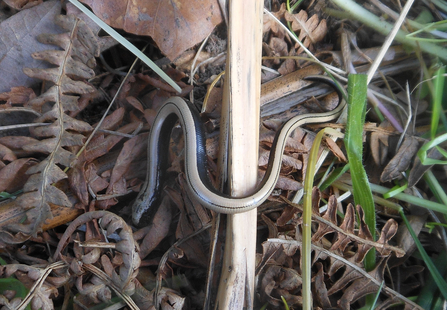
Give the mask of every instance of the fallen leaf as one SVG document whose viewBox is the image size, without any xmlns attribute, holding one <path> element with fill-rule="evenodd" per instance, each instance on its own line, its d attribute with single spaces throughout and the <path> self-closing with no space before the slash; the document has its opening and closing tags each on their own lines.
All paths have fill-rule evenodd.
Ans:
<svg viewBox="0 0 447 310">
<path fill-rule="evenodd" d="M 17 105 L 21 105 L 22 106 L 30 100 L 35 98 L 36 96 L 33 90 L 30 88 L 22 86 L 17 86 L 19 87 L 12 87 L 10 92 L 5 92 L 0 94 L 0 100 L 5 101 L 7 106 Z"/>
<path fill-rule="evenodd" d="M 318 271 L 316 275 L 312 279 L 314 283 L 316 291 L 318 292 L 318 294 L 314 294 L 315 302 L 320 305 L 323 309 L 328 309 L 332 307 L 328 294 L 327 288 L 324 282 L 325 278 L 325 276 L 322 263 L 318 262 L 315 264 L 318 269 Z"/>
<path fill-rule="evenodd" d="M 379 129 L 384 129 L 383 131 L 379 130 L 375 131 L 372 131 L 370 141 L 370 146 L 371 152 L 374 162 L 377 166 L 381 166 L 386 162 L 389 149 L 389 141 L 390 133 L 394 127 L 386 120 L 379 125 Z"/>
<path fill-rule="evenodd" d="M 30 55 L 34 52 L 48 50 L 48 45 L 38 42 L 36 38 L 38 34 L 45 33 L 61 33 L 62 31 L 54 22 L 55 15 L 60 14 L 61 6 L 61 1 L 48 1 L 29 9 L 25 10 L 18 13 L 4 21 L 0 25 L 0 93 L 9 91 L 12 87 L 19 86 L 31 87 L 38 82 L 36 80 L 25 75 L 19 68 L 29 67 L 36 68 L 46 68 L 50 66 L 45 61 L 33 59 Z"/>
<path fill-rule="evenodd" d="M 172 220 L 172 210 L 169 206 L 169 202 L 170 198 L 166 196 L 166 197 L 155 212 L 149 211 L 153 214 L 156 213 L 153 217 L 152 223 L 144 223 L 144 218 L 139 222 L 146 226 L 151 224 L 149 229 L 143 240 L 140 244 L 140 250 L 139 254 L 141 259 L 143 259 L 154 250 L 163 239 L 169 234 L 169 230 L 170 224 Z"/>
<path fill-rule="evenodd" d="M 22 158 L 13 161 L 0 170 L 0 192 L 4 191 L 11 193 L 16 191 L 22 188 L 23 184 L 28 180 L 29 175 L 26 174 L 26 170 L 31 166 L 37 163 L 36 159 L 28 158 Z"/>
<path fill-rule="evenodd" d="M 266 271 L 261 283 L 261 289 L 265 299 L 271 304 L 278 307 L 283 304 L 280 296 L 284 296 L 289 306 L 294 306 L 301 305 L 302 301 L 302 297 L 298 295 L 293 295 L 288 292 L 297 292 L 302 284 L 302 279 L 297 270 L 280 266 L 270 266 Z"/>
<path fill-rule="evenodd" d="M 109 183 L 103 178 L 98 175 L 95 163 L 91 163 L 87 165 L 87 168 L 85 172 L 87 182 L 89 187 L 94 194 L 97 194 L 98 192 L 103 190 L 107 188 Z"/>
<path fill-rule="evenodd" d="M 92 139 L 89 145 L 85 151 L 84 155 L 87 162 L 90 162 L 99 157 L 108 153 L 115 145 L 121 141 L 124 137 L 120 135 L 113 135 L 111 134 L 104 138 L 104 136 L 100 135 Z M 132 123 L 125 125 L 118 129 L 117 132 L 122 133 L 130 134 L 138 127 L 138 123 Z"/>
<path fill-rule="evenodd" d="M 327 146 L 338 159 L 343 162 L 347 162 L 347 160 L 343 152 L 340 148 L 332 139 L 327 137 L 324 142 L 328 145 Z"/>
<path fill-rule="evenodd" d="M 32 7 L 42 3 L 42 0 L 4 0 L 5 3 L 12 8 L 18 10 L 28 9 Z"/>
<path fill-rule="evenodd" d="M 89 194 L 87 188 L 87 183 L 85 173 L 85 161 L 81 161 L 77 160 L 79 161 L 75 161 L 74 166 L 69 169 L 67 173 L 68 179 L 72 192 L 76 195 L 83 207 L 86 207 L 89 203 Z"/>
<path fill-rule="evenodd" d="M 108 191 L 105 193 L 112 194 L 109 191 L 110 187 L 114 185 L 117 181 L 123 177 L 124 173 L 128 170 L 131 163 L 134 159 L 145 151 L 147 147 L 147 134 L 142 134 L 137 136 L 136 136 L 125 142 L 123 146 L 112 170 L 112 174 L 110 178 L 110 183 Z"/>
<path fill-rule="evenodd" d="M 380 178 L 380 182 L 387 182 L 396 179 L 400 179 L 403 177 L 402 172 L 406 171 L 410 164 L 418 149 L 419 144 L 417 138 L 410 136 L 406 136 L 396 155 L 392 158 L 384 169 Z"/>
<path fill-rule="evenodd" d="M 17 159 L 17 158 L 13 151 L 7 147 L 3 145 L 0 144 L 0 160 L 4 161 L 8 161 L 11 162 Z"/>
<path fill-rule="evenodd" d="M 132 34 L 150 36 L 156 43 L 162 53 L 172 60 L 178 57 L 182 52 L 200 42 L 211 33 L 215 26 L 222 22 L 222 18 L 217 0 L 177 1 L 147 1 L 137 0 L 133 1 L 125 0 L 115 0 L 106 2 L 90 0 L 82 0 L 80 1 L 90 6 L 95 14 L 110 26 L 122 29 Z"/>
<path fill-rule="evenodd" d="M 342 309 L 350 309 L 350 304 L 362 297 L 368 294 L 377 293 L 378 288 L 379 288 L 377 284 L 373 282 L 370 278 L 364 277 L 360 277 L 352 283 L 344 292 L 342 297 L 339 299 L 338 304 Z M 369 271 L 369 275 L 380 283 L 382 282 L 385 268 L 387 262 L 387 258 L 382 258 L 376 266 L 375 269 L 370 272 Z"/>
</svg>

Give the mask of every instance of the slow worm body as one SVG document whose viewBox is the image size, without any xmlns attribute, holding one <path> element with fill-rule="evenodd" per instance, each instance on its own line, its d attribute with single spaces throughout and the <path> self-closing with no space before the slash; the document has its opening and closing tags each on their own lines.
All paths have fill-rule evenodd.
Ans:
<svg viewBox="0 0 447 310">
<path fill-rule="evenodd" d="M 277 182 L 281 166 L 282 156 L 287 138 L 294 129 L 305 124 L 328 122 L 337 119 L 346 104 L 341 93 L 330 78 L 323 76 L 311 76 L 306 79 L 326 83 L 333 87 L 339 94 L 339 104 L 334 110 L 322 113 L 313 113 L 296 116 L 285 123 L 277 133 L 271 148 L 268 166 L 264 177 L 254 193 L 245 197 L 233 197 L 218 192 L 212 185 L 207 175 L 206 166 L 206 155 L 204 134 L 199 114 L 192 104 L 179 97 L 172 97 L 165 102 L 158 112 L 151 130 L 148 143 L 148 156 L 146 180 L 133 206 L 132 212 L 133 222 L 138 225 L 144 213 L 153 215 L 161 195 L 163 178 L 167 167 L 167 158 L 170 136 L 173 126 L 179 121 L 183 130 L 185 138 L 185 174 L 188 185 L 188 192 L 207 208 L 220 213 L 231 214 L 244 212 L 254 209 L 264 202 L 273 190 Z"/>
</svg>

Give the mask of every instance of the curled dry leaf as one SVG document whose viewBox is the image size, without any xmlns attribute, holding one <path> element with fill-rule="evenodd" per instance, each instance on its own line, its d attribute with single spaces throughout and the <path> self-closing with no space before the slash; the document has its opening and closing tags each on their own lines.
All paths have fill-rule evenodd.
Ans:
<svg viewBox="0 0 447 310">
<path fill-rule="evenodd" d="M 343 152 L 337 144 L 331 138 L 327 137 L 324 140 L 327 146 L 338 159 L 343 162 L 347 162 L 347 160 Z"/>
<path fill-rule="evenodd" d="M 262 293 L 269 299 L 269 303 L 279 308 L 283 303 L 281 296 L 285 298 L 289 306 L 294 305 L 302 305 L 302 297 L 291 292 L 298 292 L 302 284 L 302 279 L 299 273 L 295 269 L 278 266 L 273 265 L 267 269 L 262 279 L 261 286 Z"/>
<path fill-rule="evenodd" d="M 179 310 L 184 309 L 186 298 L 181 296 L 179 296 L 177 292 L 171 289 L 167 288 L 162 288 L 159 293 L 158 296 L 160 300 L 161 308 L 162 309 Z"/>
<path fill-rule="evenodd" d="M 128 170 L 133 160 L 140 156 L 147 148 L 147 134 L 143 134 L 134 137 L 129 140 L 125 142 L 115 162 L 110 178 L 109 184 L 105 194 L 108 195 L 123 195 L 127 193 L 127 186 L 123 186 L 126 182 L 124 175 Z M 109 199 L 107 200 L 101 201 L 100 208 L 105 208 L 109 206 L 118 203 L 113 199 Z"/>
<path fill-rule="evenodd" d="M 350 309 L 350 304 L 362 297 L 363 297 L 369 294 L 377 293 L 379 287 L 376 283 L 382 283 L 384 275 L 384 271 L 387 263 L 387 258 L 382 258 L 376 266 L 372 271 L 367 274 L 371 277 L 366 276 L 360 277 L 352 282 L 344 292 L 342 297 L 338 300 L 337 304 L 343 309 Z M 397 296 L 392 296 L 391 299 L 396 299 L 398 300 Z"/>
<path fill-rule="evenodd" d="M 280 175 L 276 184 L 274 188 L 287 191 L 297 191 L 303 188 L 303 184 L 300 182 L 288 177 L 281 175 Z M 258 173 L 258 180 L 261 181 L 265 174 L 265 171 L 261 170 Z"/>
<path fill-rule="evenodd" d="M 169 233 L 169 228 L 173 217 L 171 208 L 169 206 L 167 200 L 170 198 L 167 198 L 162 201 L 160 206 L 153 217 L 152 223 L 149 227 L 147 232 L 145 235 L 143 240 L 140 245 L 140 256 L 142 260 L 155 249 L 159 244 Z"/>
</svg>

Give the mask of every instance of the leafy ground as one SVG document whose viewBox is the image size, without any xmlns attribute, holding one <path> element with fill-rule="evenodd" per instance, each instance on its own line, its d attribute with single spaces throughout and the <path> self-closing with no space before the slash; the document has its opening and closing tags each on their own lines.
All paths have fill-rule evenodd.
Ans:
<svg viewBox="0 0 447 310">
<path fill-rule="evenodd" d="M 447 122 L 444 89 L 444 64 L 447 59 L 443 19 L 447 11 L 444 1 L 415 1 L 385 55 L 378 53 L 406 3 L 370 1 L 364 3 L 336 0 L 297 3 L 265 2 L 272 15 L 264 14 L 259 175 L 264 175 L 275 133 L 285 121 L 296 115 L 332 110 L 339 103 L 336 93 L 318 83 L 303 80 L 306 76 L 330 73 L 345 91 L 348 74 L 365 73 L 372 79 L 366 92 L 366 78 L 353 78 L 347 91 L 349 110 L 337 123 L 315 124 L 296 129 L 287 141 L 279 182 L 268 201 L 258 209 L 255 309 L 301 308 L 305 297 L 302 293 L 302 269 L 310 270 L 314 309 L 444 309 L 447 296 L 446 272 L 447 154 L 445 147 Z M 131 309 L 200 309 L 212 306 L 219 274 L 209 275 L 209 270 L 220 270 L 219 250 L 209 268 L 210 247 L 222 248 L 221 238 L 214 240 L 213 225 L 216 215 L 188 197 L 183 169 L 183 137 L 178 126 L 172 132 L 168 155 L 171 164 L 159 208 L 136 225 L 132 221 L 132 203 L 144 183 L 148 134 L 157 110 L 166 99 L 176 94 L 173 88 L 71 4 L 58 1 L 3 0 L 0 7 L 0 201 L 0 303 L 4 309 L 102 309 L 114 302 Z M 180 1 L 174 6 L 168 1 L 109 2 L 85 0 L 85 4 L 151 59 L 181 88 L 181 95 L 198 106 L 205 105 L 202 115 L 206 130 L 207 158 L 211 181 L 216 182 L 220 105 L 223 89 L 219 76 L 225 70 L 226 26 L 216 0 Z M 301 256 L 305 255 L 301 198 L 310 166 L 314 168 L 317 156 L 327 156 L 314 178 L 312 194 L 312 258 L 308 265 L 301 264 Z M 320 128 L 328 128 L 337 141 L 327 138 L 310 151 Z M 374 60 L 383 58 L 377 70 L 370 71 Z"/>
</svg>

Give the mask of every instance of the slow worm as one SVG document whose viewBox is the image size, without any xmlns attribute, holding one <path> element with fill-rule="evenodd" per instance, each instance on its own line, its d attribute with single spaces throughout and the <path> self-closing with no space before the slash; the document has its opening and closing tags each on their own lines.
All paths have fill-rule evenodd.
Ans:
<svg viewBox="0 0 447 310">
<path fill-rule="evenodd" d="M 218 192 L 212 185 L 208 177 L 206 169 L 206 156 L 204 132 L 198 111 L 191 103 L 179 97 L 172 97 L 165 102 L 159 110 L 152 126 L 148 143 L 148 156 L 146 180 L 133 205 L 132 212 L 132 217 L 134 224 L 138 225 L 144 213 L 145 214 L 153 215 L 160 199 L 164 175 L 167 168 L 167 158 L 170 136 L 173 126 L 179 121 L 183 130 L 185 138 L 185 174 L 188 186 L 188 192 L 207 208 L 220 213 L 230 214 L 246 212 L 257 207 L 265 201 L 273 190 L 279 177 L 283 152 L 285 147 L 286 139 L 294 129 L 305 124 L 329 122 L 336 119 L 341 113 L 346 104 L 342 93 L 331 79 L 325 76 L 310 76 L 305 79 L 328 84 L 336 90 L 339 96 L 339 104 L 334 110 L 322 113 L 312 113 L 296 116 L 288 121 L 278 130 L 271 148 L 267 170 L 263 179 L 253 194 L 245 197 L 234 197 Z"/>
</svg>

